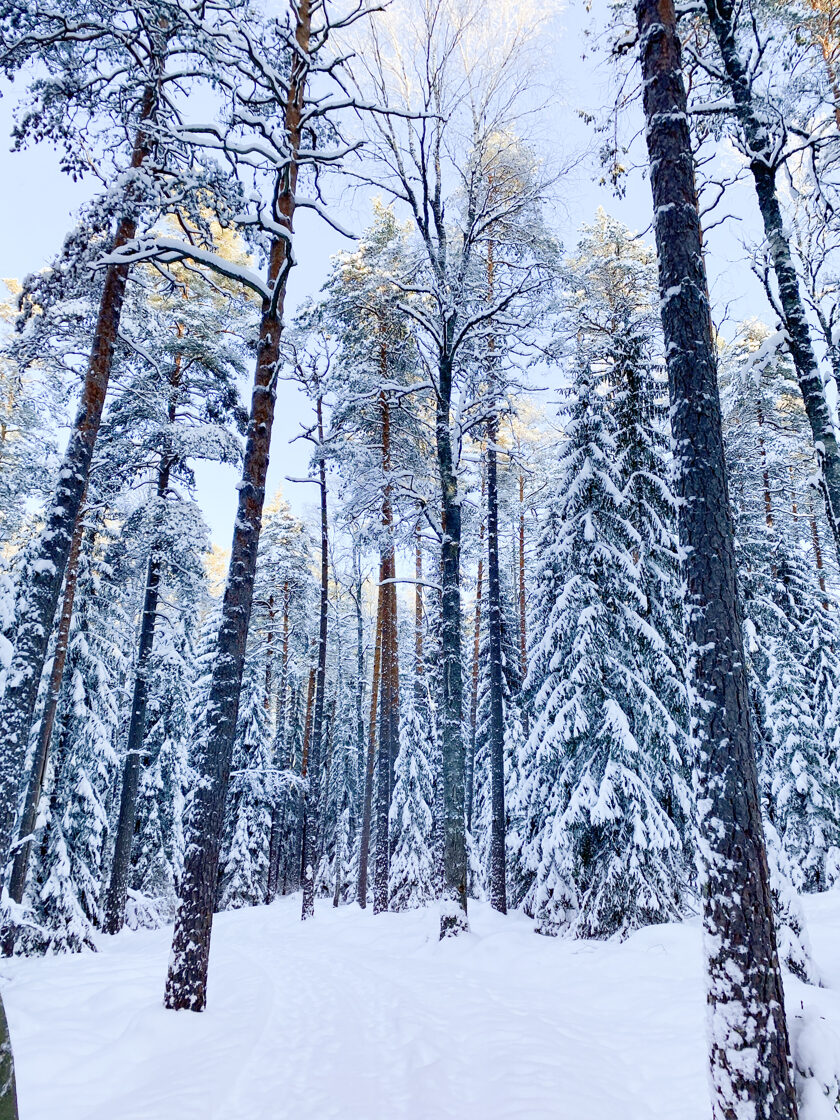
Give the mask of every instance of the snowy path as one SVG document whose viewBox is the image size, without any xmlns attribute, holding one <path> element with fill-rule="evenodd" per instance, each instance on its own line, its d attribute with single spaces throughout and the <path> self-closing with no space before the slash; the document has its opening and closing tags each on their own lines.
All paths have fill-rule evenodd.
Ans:
<svg viewBox="0 0 840 1120">
<path fill-rule="evenodd" d="M 483 905 L 472 908 L 472 935 L 455 942 L 437 943 L 435 911 L 379 916 L 320 902 L 316 920 L 305 927 L 299 922 L 299 900 L 291 897 L 271 907 L 220 915 L 215 924 L 208 1011 L 201 1015 L 165 1012 L 160 1002 L 171 931 L 128 933 L 103 940 L 99 955 L 4 962 L 0 970 L 18 1064 L 21 1120 L 448 1120 L 707 1120 L 700 939 L 696 923 L 644 929 L 623 945 L 538 938 L 519 914 L 503 920 Z M 811 930 L 816 956 L 827 982 L 840 988 L 840 891 L 810 901 Z M 787 997 L 796 1008 L 805 991 L 834 1022 L 840 1022 L 840 991 L 806 989 L 791 980 Z"/>
</svg>

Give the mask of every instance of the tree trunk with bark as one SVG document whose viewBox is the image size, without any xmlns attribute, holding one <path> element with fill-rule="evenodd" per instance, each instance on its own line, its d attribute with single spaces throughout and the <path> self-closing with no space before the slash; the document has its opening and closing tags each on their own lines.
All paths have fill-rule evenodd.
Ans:
<svg viewBox="0 0 840 1120">
<path fill-rule="evenodd" d="M 824 565 L 815 510 L 811 502 L 809 512 L 809 517 L 815 561 L 815 566 L 820 590 L 823 596 L 822 605 L 825 610 L 829 609 Z"/>
<path fill-rule="evenodd" d="M 381 449 L 383 473 L 386 479 L 382 501 L 382 523 L 383 541 L 380 559 L 379 595 L 381 606 L 381 639 L 379 739 L 377 761 L 377 799 L 373 905 L 375 914 L 388 909 L 389 892 L 390 842 L 389 819 L 394 769 L 399 740 L 399 711 L 395 560 L 391 487 L 388 478 L 391 467 L 390 403 L 384 390 L 380 395 L 382 444 Z M 387 374 L 387 364 L 383 356 L 383 374 Z"/>
<path fill-rule="evenodd" d="M 708 19 L 721 56 L 725 76 L 733 103 L 733 114 L 739 125 L 747 153 L 766 239 L 778 287 L 778 294 L 786 335 L 811 429 L 817 455 L 820 484 L 825 501 L 827 519 L 840 557 L 840 452 L 811 338 L 806 309 L 802 297 L 779 199 L 774 143 L 753 100 L 751 80 L 737 42 L 738 16 L 731 0 L 705 0 Z"/>
<path fill-rule="evenodd" d="M 463 699 L 461 643 L 460 559 L 462 528 L 460 498 L 452 446 L 451 427 L 452 368 L 451 351 L 448 347 L 442 354 L 439 363 L 435 432 L 437 461 L 441 490 L 442 538 L 441 543 L 441 583 L 442 587 L 441 636 L 442 681 L 441 736 L 443 803 L 443 874 L 440 937 L 454 936 L 468 930 L 467 909 L 467 864 L 465 823 L 465 753 L 462 735 Z M 447 325 L 447 333 L 454 331 L 451 320 Z"/>
<path fill-rule="evenodd" d="M 715 355 L 678 34 L 672 0 L 637 0 L 636 10 L 664 329 L 680 507 L 679 525 L 686 593 L 686 624 L 695 701 L 692 707 L 701 806 L 700 841 L 705 953 L 708 976 L 709 1030 L 713 1110 L 716 1120 L 736 1120 L 748 1113 L 769 1120 L 795 1120 L 797 1109 L 792 1084 L 783 993 L 776 945 L 763 834 L 736 576 L 732 520 L 727 485 Z"/>
<path fill-rule="evenodd" d="M 499 557 L 497 438 L 498 424 L 495 417 L 488 426 L 487 457 L 487 511 L 488 569 L 487 611 L 489 659 L 489 693 L 490 711 L 489 750 L 491 793 L 491 830 L 489 860 L 490 902 L 492 907 L 500 913 L 506 913 L 506 877 L 504 771 L 504 712 L 502 662 L 502 620 Z"/>
<path fill-rule="evenodd" d="M 96 440 L 99 431 L 122 311 L 129 265 L 111 265 L 106 269 L 100 305 L 78 411 L 59 475 L 59 480 L 40 540 L 26 577 L 27 584 L 18 615 L 15 650 L 0 711 L 0 726 L 3 730 L 3 745 L 0 751 L 0 857 L 3 867 L 7 866 L 17 813 L 19 788 L 36 700 L 75 530 L 86 489 Z M 130 168 L 137 170 L 152 151 L 146 124 L 154 115 L 159 90 L 150 84 L 145 90 L 140 113 L 140 127 L 135 141 Z M 127 216 L 119 222 L 112 249 L 117 250 L 133 239 L 137 229 L 136 218 Z"/>
<path fill-rule="evenodd" d="M 470 738 L 467 762 L 465 799 L 467 828 L 471 830 L 473 821 L 475 774 L 475 760 L 477 741 L 477 721 L 481 625 L 484 571 L 484 543 L 485 523 L 482 517 L 479 526 L 479 556 L 477 570 L 477 580 L 474 613 L 473 642 L 471 676 L 470 717 Z M 481 488 L 481 497 L 483 506 L 486 488 L 486 475 L 482 471 Z"/>
<path fill-rule="evenodd" d="M 289 255 L 287 237 L 276 236 L 271 245 L 268 281 L 277 298 L 264 300 L 259 332 L 258 353 L 228 577 L 223 600 L 221 624 L 208 704 L 207 727 L 197 767 L 201 778 L 192 794 L 190 833 L 181 881 L 172 950 L 165 992 L 166 1007 L 202 1011 L 205 1005 L 208 963 L 225 806 L 237 720 L 248 628 L 250 619 L 276 393 L 284 301 L 289 270 L 294 260 Z M 286 127 L 293 154 L 300 148 L 302 108 L 308 71 L 310 24 L 310 0 L 302 0 L 296 10 L 296 35 L 299 51 L 292 63 L 286 112 Z M 298 165 L 293 158 L 278 181 L 275 218 L 291 236 L 294 213 Z"/>
<path fill-rule="evenodd" d="M 369 722 L 363 813 L 360 840 L 359 871 L 357 891 L 357 901 L 360 907 L 365 909 L 367 900 L 368 869 L 372 815 L 372 799 L 376 744 L 377 713 L 381 664 L 382 640 L 382 598 L 380 589 L 377 596 L 378 600 Z"/>
<path fill-rule="evenodd" d="M 307 771 L 308 790 L 305 796 L 303 810 L 303 880 L 302 921 L 314 916 L 314 892 L 318 858 L 320 773 L 325 701 L 329 580 L 329 542 L 326 473 L 324 460 L 322 455 L 319 460 L 319 479 L 321 526 L 321 570 L 319 616 L 319 631 L 311 743 Z M 320 395 L 316 402 L 318 440 L 320 449 L 324 447 L 323 407 Z"/>
<path fill-rule="evenodd" d="M 357 777 L 363 781 L 366 762 L 366 733 L 364 711 L 365 673 L 365 644 L 363 602 L 363 584 L 361 568 L 361 555 L 356 553 L 356 580 L 355 597 L 357 652 L 357 677 L 355 695 L 356 737 L 356 753 Z"/>
<path fill-rule="evenodd" d="M 279 769 L 285 761 L 283 754 L 285 749 L 287 721 L 286 710 L 288 683 L 289 619 L 290 603 L 290 584 L 286 579 L 283 591 L 281 657 L 280 678 L 278 691 L 274 748 L 274 765 Z M 269 844 L 269 864 L 266 888 L 266 903 L 270 904 L 276 896 L 279 885 L 283 827 L 287 797 L 287 793 L 282 793 L 279 800 L 272 808 L 271 830 Z"/>
<path fill-rule="evenodd" d="M 415 664 L 414 682 L 415 702 L 417 710 L 421 711 L 424 698 L 424 679 L 425 675 L 423 621 L 423 557 L 419 522 L 415 534 Z"/>
<path fill-rule="evenodd" d="M 0 1120 L 18 1120 L 18 1111 L 13 1054 L 9 1029 L 2 998 L 0 998 Z"/>
</svg>

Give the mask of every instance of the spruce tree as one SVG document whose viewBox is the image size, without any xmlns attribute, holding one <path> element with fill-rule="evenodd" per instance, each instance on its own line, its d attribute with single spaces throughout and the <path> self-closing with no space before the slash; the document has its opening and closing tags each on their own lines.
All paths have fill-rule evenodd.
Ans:
<svg viewBox="0 0 840 1120">
<path fill-rule="evenodd" d="M 391 829 L 394 845 L 390 868 L 390 907 L 397 911 L 425 905 L 436 897 L 433 823 L 434 791 L 432 767 L 432 740 L 422 712 L 418 709 L 414 688 L 404 686 L 402 690 L 402 704 L 399 751 L 396 763 L 395 782 L 391 805 Z"/>
</svg>

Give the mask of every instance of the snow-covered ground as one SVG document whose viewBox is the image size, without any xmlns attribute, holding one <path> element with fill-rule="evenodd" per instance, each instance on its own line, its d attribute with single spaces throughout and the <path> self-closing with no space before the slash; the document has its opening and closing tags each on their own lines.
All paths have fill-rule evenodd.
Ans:
<svg viewBox="0 0 840 1120">
<path fill-rule="evenodd" d="M 701 948 L 698 923 L 648 928 L 622 944 L 553 940 L 534 935 L 529 921 L 518 913 L 503 919 L 484 906 L 472 906 L 470 936 L 439 944 L 435 910 L 376 916 L 353 907 L 336 910 L 321 900 L 315 921 L 301 925 L 297 897 L 278 900 L 273 906 L 219 915 L 214 928 L 208 1010 L 202 1014 L 165 1012 L 161 998 L 171 930 L 103 937 L 99 954 L 3 962 L 0 973 L 17 1060 L 21 1120 L 443 1120 L 708 1120 Z M 840 1028 L 840 895 L 839 891 L 807 900 L 812 943 L 826 986 L 816 990 L 787 978 L 789 1015 L 809 1014 Z"/>
</svg>

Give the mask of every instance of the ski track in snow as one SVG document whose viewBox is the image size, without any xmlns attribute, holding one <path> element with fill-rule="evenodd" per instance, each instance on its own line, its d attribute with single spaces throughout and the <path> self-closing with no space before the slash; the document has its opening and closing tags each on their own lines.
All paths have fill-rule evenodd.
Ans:
<svg viewBox="0 0 840 1120">
<path fill-rule="evenodd" d="M 438 943 L 436 909 L 374 916 L 353 906 L 336 909 L 319 899 L 315 921 L 300 923 L 298 895 L 264 907 L 218 915 L 215 919 L 207 1010 L 202 1014 L 164 1011 L 162 997 L 171 929 L 102 937 L 98 954 L 3 962 L 0 971 L 17 1062 L 21 1120 L 436 1120 L 708 1120 L 701 945 L 697 921 L 640 930 L 623 944 L 556 940 L 539 937 L 520 913 L 502 919 L 485 905 L 472 904 L 470 935 Z M 817 990 L 786 979 L 789 1008 L 794 1014 L 803 1000 L 840 1024 L 840 897 L 838 892 L 806 900 L 815 955 L 827 987 Z"/>
</svg>

